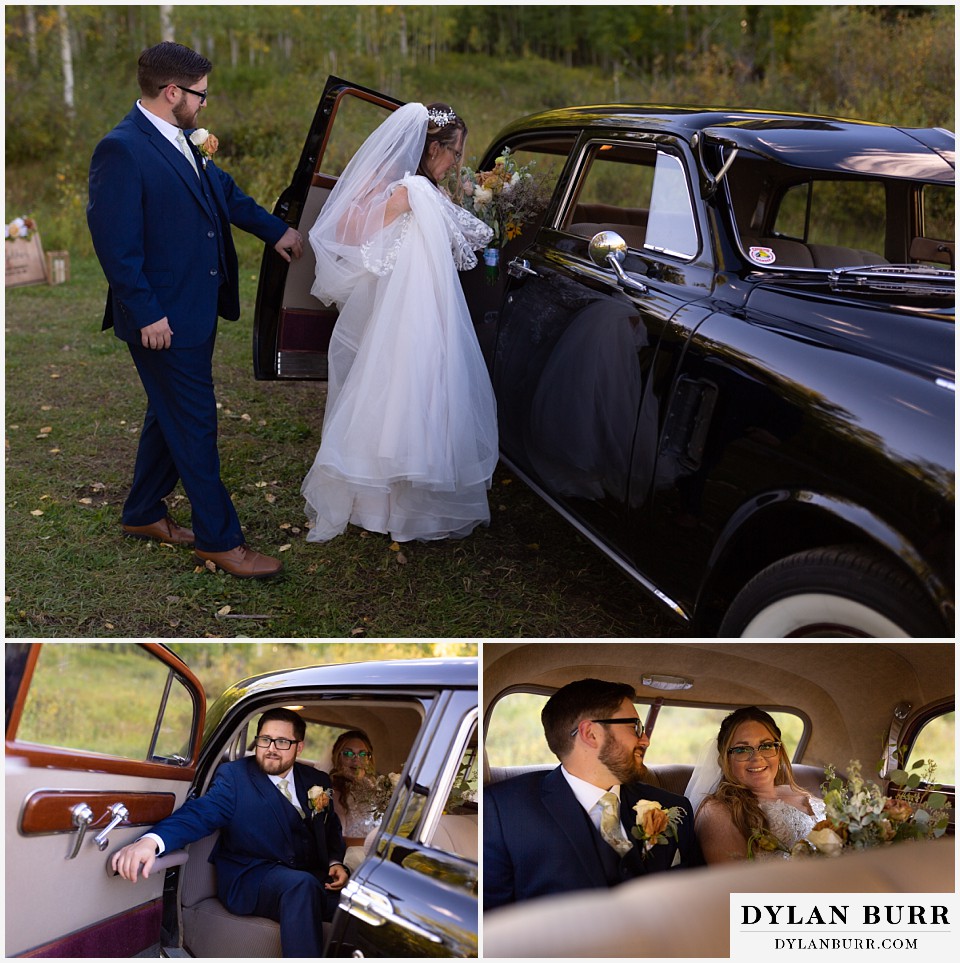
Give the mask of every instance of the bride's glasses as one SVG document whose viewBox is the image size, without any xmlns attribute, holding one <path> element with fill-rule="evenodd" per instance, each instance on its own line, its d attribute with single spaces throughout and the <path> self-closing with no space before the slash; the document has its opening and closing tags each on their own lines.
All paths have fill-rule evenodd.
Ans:
<svg viewBox="0 0 960 963">
<path fill-rule="evenodd" d="M 781 746 L 780 741 L 767 741 L 759 744 L 756 748 L 749 746 L 736 746 L 727 750 L 727 754 L 737 760 L 743 761 L 749 759 L 756 753 L 765 758 L 771 758 L 777 755 Z"/>
<path fill-rule="evenodd" d="M 368 753 L 367 751 L 363 750 L 356 752 L 350 749 L 344 749 L 340 751 L 342 756 L 348 759 L 352 759 L 356 757 L 362 760 L 365 760 L 372 757 L 372 753 Z"/>
</svg>

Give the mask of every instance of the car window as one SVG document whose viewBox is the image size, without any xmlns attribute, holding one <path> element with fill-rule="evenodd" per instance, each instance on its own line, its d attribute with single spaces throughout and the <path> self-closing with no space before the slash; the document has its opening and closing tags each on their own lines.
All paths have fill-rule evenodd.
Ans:
<svg viewBox="0 0 960 963">
<path fill-rule="evenodd" d="M 189 755 L 194 715 L 193 699 L 179 677 L 138 645 L 125 643 L 50 643 L 42 645 L 16 736 L 16 741 L 125 758 L 182 765 Z"/>
<path fill-rule="evenodd" d="M 645 249 L 688 259 L 694 257 L 698 250 L 698 235 L 688 186 L 682 161 L 678 156 L 659 151 L 657 156 L 646 237 L 644 245 Z"/>
<path fill-rule="evenodd" d="M 335 122 L 330 142 L 326 145 L 318 173 L 339 176 L 348 162 L 367 138 L 392 112 L 387 108 L 364 99 L 357 95 L 341 97 L 336 107 Z"/>
<path fill-rule="evenodd" d="M 774 235 L 810 244 L 819 244 L 874 251 L 880 256 L 885 248 L 886 198 L 884 185 L 877 181 L 847 179 L 843 180 L 813 180 L 790 188 L 781 199 L 774 228 Z"/>
<path fill-rule="evenodd" d="M 955 237 L 955 190 L 951 187 L 939 185 L 924 185 L 921 196 L 923 216 L 924 236 L 952 241 Z"/>
<path fill-rule="evenodd" d="M 574 192 L 562 222 L 562 230 L 587 238 L 605 230 L 617 231 L 631 248 L 641 249 L 645 241 L 656 167 L 656 150 L 650 147 L 609 143 L 593 143 L 588 146 Z"/>
<path fill-rule="evenodd" d="M 952 786 L 956 784 L 955 765 L 955 711 L 934 717 L 926 722 L 911 746 L 905 760 L 905 768 L 909 771 L 912 765 L 920 760 L 933 761 L 938 765 L 933 780 L 940 784 Z"/>
<path fill-rule="evenodd" d="M 557 760 L 546 745 L 539 714 L 550 695 L 537 693 L 515 692 L 506 694 L 493 708 L 485 742 L 488 765 L 502 767 L 556 764 Z M 728 707 L 702 707 L 683 705 L 662 705 L 657 715 L 646 760 L 652 765 L 679 764 L 695 764 L 703 747 L 716 736 L 721 721 L 732 709 Z M 782 710 L 773 710 L 771 714 L 781 729 L 782 737 L 791 758 L 795 758 L 804 736 L 804 719 L 797 714 Z M 647 722 L 650 718 L 651 704 L 638 700 L 636 704 L 641 719 Z"/>
</svg>

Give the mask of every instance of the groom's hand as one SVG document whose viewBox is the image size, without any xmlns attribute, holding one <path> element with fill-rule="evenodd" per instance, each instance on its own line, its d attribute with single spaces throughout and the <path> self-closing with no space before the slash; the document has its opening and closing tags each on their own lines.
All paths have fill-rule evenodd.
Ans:
<svg viewBox="0 0 960 963">
<path fill-rule="evenodd" d="M 302 256 L 303 248 L 302 237 L 298 231 L 291 227 L 287 229 L 285 233 L 275 245 L 275 249 L 288 263 L 294 258 L 298 259 Z"/>
<path fill-rule="evenodd" d="M 173 333 L 169 325 L 168 319 L 165 317 L 154 323 L 141 328 L 141 341 L 144 348 L 156 350 L 166 349 L 170 347 Z"/>
<path fill-rule="evenodd" d="M 112 868 L 123 878 L 136 883 L 141 867 L 144 880 L 148 878 L 156 860 L 156 844 L 153 839 L 143 838 L 120 849 L 112 858 Z"/>
</svg>

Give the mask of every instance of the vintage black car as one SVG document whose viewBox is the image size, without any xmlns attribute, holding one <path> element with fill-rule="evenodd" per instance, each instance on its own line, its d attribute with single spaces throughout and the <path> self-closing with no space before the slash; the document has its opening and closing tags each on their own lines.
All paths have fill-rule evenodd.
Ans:
<svg viewBox="0 0 960 963">
<path fill-rule="evenodd" d="M 496 392 L 502 460 L 695 633 L 728 636 L 952 636 L 954 632 L 954 135 L 941 129 L 907 129 L 823 117 L 751 111 L 613 105 L 569 108 L 530 116 L 505 127 L 479 160 L 484 170 L 508 147 L 519 165 L 532 162 L 553 191 L 547 210 L 503 250 L 499 283 L 486 285 L 482 267 L 463 275 L 464 288 Z M 257 300 L 253 365 L 258 379 L 324 378 L 324 347 L 336 315 L 311 298 L 312 251 L 291 267 L 267 250 Z M 331 77 L 292 180 L 275 209 L 288 223 L 308 232 L 347 158 L 396 101 Z"/>
<path fill-rule="evenodd" d="M 200 681 L 174 653 L 157 643 L 20 643 L 6 645 L 6 956 L 176 956 L 245 958 L 281 956 L 278 923 L 260 917 L 231 915 L 218 900 L 214 866 L 207 861 L 217 833 L 160 858 L 150 878 L 132 885 L 111 872 L 113 852 L 139 837 L 191 796 L 206 793 L 219 765 L 247 755 L 260 713 L 277 705 L 296 708 L 308 725 L 301 761 L 329 771 L 331 742 L 346 729 L 362 728 L 375 746 L 378 772 L 398 774 L 380 826 L 368 834 L 332 922 L 324 925 L 328 956 L 477 956 L 478 910 L 478 671 L 476 659 L 428 659 L 327 665 L 276 671 L 237 683 L 208 707 Z"/>
</svg>

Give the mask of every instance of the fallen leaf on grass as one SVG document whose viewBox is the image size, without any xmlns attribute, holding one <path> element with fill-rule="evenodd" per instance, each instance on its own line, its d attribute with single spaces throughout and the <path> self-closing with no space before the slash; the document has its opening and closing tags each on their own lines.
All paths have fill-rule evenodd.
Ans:
<svg viewBox="0 0 960 963">
<path fill-rule="evenodd" d="M 231 611 L 231 605 L 226 605 L 217 611 L 216 616 L 220 617 L 228 615 Z"/>
<path fill-rule="evenodd" d="M 265 500 L 269 503 L 273 504 L 276 500 L 276 496 L 271 493 L 267 493 L 265 496 Z"/>
<path fill-rule="evenodd" d="M 57 454 L 61 453 L 61 449 L 57 448 L 53 448 L 49 450 L 49 453 L 53 454 Z"/>
<path fill-rule="evenodd" d="M 217 567 L 214 561 L 208 559 L 204 563 L 204 568 L 216 574 L 217 570 Z"/>
<path fill-rule="evenodd" d="M 41 516 L 45 513 L 41 510 L 37 509 L 31 511 L 31 515 L 36 516 Z"/>
<path fill-rule="evenodd" d="M 260 480 L 262 481 L 259 481 L 255 482 L 255 487 L 258 488 L 262 488 L 267 487 L 268 482 Z"/>
<path fill-rule="evenodd" d="M 290 550 L 292 546 L 289 542 L 279 547 L 278 552 L 284 552 Z"/>
<path fill-rule="evenodd" d="M 364 635 L 367 630 L 363 627 L 357 627 L 351 630 L 351 636 L 354 637 Z"/>
<path fill-rule="evenodd" d="M 51 411 L 53 406 L 49 405 L 41 405 L 40 410 L 43 411 Z"/>
<path fill-rule="evenodd" d="M 398 552 L 396 556 L 396 560 L 397 564 L 403 565 L 407 565 L 407 558 L 402 552 Z"/>
<path fill-rule="evenodd" d="M 389 547 L 389 551 L 400 552 L 400 547 L 398 542 L 394 541 Z"/>
<path fill-rule="evenodd" d="M 93 505 L 93 499 L 89 497 L 85 497 L 80 499 L 79 498 L 79 503 L 85 505 Z"/>
<path fill-rule="evenodd" d="M 250 415 L 246 413 L 245 413 L 240 416 L 241 420 L 243 420 L 249 422 L 252 420 Z"/>
<path fill-rule="evenodd" d="M 280 524 L 279 527 L 282 530 L 287 530 L 292 528 L 291 523 L 286 522 Z"/>
</svg>

